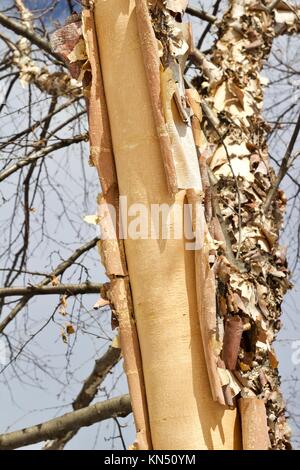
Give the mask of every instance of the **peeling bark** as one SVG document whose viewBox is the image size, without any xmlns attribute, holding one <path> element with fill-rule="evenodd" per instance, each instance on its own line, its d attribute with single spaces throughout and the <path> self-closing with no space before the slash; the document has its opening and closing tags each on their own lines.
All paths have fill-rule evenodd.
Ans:
<svg viewBox="0 0 300 470">
<path fill-rule="evenodd" d="M 150 449 L 151 443 L 143 376 L 139 346 L 133 312 L 123 241 L 119 239 L 119 194 L 111 134 L 99 56 L 95 24 L 92 10 L 84 9 L 82 16 L 82 22 L 71 23 L 73 30 L 75 25 L 76 33 L 69 34 L 70 24 L 57 31 L 54 36 L 54 46 L 56 51 L 60 53 L 69 67 L 71 73 L 82 80 L 87 106 L 89 123 L 91 156 L 90 161 L 97 169 L 101 186 L 103 193 L 99 195 L 98 202 L 100 207 L 99 222 L 102 236 L 98 244 L 99 251 L 107 276 L 111 279 L 111 284 L 106 293 L 107 297 L 111 300 L 113 311 L 112 315 L 117 319 L 120 331 L 121 345 L 131 398 L 133 411 L 137 432 L 136 447 L 141 450 Z M 107 215 L 109 211 L 109 206 L 113 207 L 116 217 L 116 225 L 110 221 Z M 112 226 L 116 231 L 111 233 Z"/>
<path fill-rule="evenodd" d="M 299 29 L 298 12 L 284 2 L 257 4 L 256 0 L 231 0 L 229 10 L 218 24 L 219 36 L 209 57 L 195 50 L 191 44 L 189 27 L 179 22 L 187 2 L 130 0 L 99 0 L 94 4 L 95 24 L 90 11 L 84 10 L 84 35 L 90 61 L 80 65 L 88 101 L 92 161 L 98 169 L 103 188 L 102 207 L 112 203 L 117 210 L 119 193 L 128 197 L 128 204 L 139 202 L 149 207 L 153 203 L 179 204 L 182 208 L 187 200 L 195 208 L 203 200 L 203 208 L 192 215 L 193 229 L 201 241 L 201 249 L 189 253 L 184 246 L 185 240 L 125 240 L 124 244 L 130 277 L 130 287 L 122 243 L 118 240 L 101 242 L 102 259 L 112 282 L 107 294 L 120 325 L 120 335 L 138 434 L 138 449 L 150 446 L 149 418 L 154 449 L 239 448 L 239 430 L 236 426 L 236 397 L 239 397 L 244 449 L 288 449 L 290 445 L 284 405 L 280 391 L 277 361 L 271 345 L 280 327 L 281 301 L 289 286 L 288 271 L 278 241 L 285 205 L 284 193 L 278 189 L 276 199 L 268 201 L 269 211 L 265 210 L 266 201 L 275 182 L 275 175 L 269 164 L 267 144 L 268 128 L 262 117 L 263 91 L 260 73 L 275 36 L 284 33 L 291 34 Z M 186 91 L 182 73 L 188 54 L 203 72 L 203 77 L 192 81 L 196 89 Z M 221 422 L 224 427 L 224 439 L 214 430 Z M 254 417 L 257 410 L 258 418 L 256 431 Z M 102 232 L 110 229 L 102 224 Z M 162 285 L 168 279 L 168 288 Z"/>
<path fill-rule="evenodd" d="M 240 448 L 239 433 L 235 410 L 230 410 L 213 401 L 210 391 L 202 345 L 197 307 L 194 252 L 185 250 L 185 240 L 134 240 L 126 239 L 125 246 L 144 373 L 152 439 L 154 449 L 226 449 Z M 182 208 L 179 216 L 182 223 L 183 207 L 188 198 L 194 205 L 202 196 L 200 172 L 188 114 L 188 110 L 179 61 L 171 55 L 186 56 L 189 44 L 183 39 L 184 27 L 177 38 L 169 42 L 168 27 L 175 27 L 175 23 L 168 26 L 170 12 L 163 11 L 163 18 L 159 17 L 161 10 L 150 11 L 156 39 L 162 30 L 159 26 L 160 19 L 166 29 L 160 38 L 161 42 L 152 52 L 163 50 L 160 84 L 164 120 L 170 138 L 179 191 L 173 197 L 168 190 L 166 174 L 153 106 L 154 100 L 147 77 L 148 70 L 144 63 L 145 41 L 141 40 L 137 17 L 141 10 L 135 10 L 135 1 L 112 1 L 95 2 L 95 18 L 105 93 L 107 101 L 120 193 L 128 197 L 128 206 L 135 202 L 143 203 L 147 208 L 153 203 L 179 204 Z M 222 423 L 225 439 L 221 436 L 217 423 Z M 218 378 L 217 364 L 215 359 L 214 368 Z"/>
<path fill-rule="evenodd" d="M 263 210 L 268 193 L 275 182 L 274 173 L 269 164 L 267 143 L 268 127 L 262 118 L 263 90 L 260 74 L 264 61 L 268 57 L 273 39 L 279 30 L 290 33 L 299 27 L 296 13 L 283 2 L 277 2 L 276 9 L 270 12 L 265 7 L 260 8 L 255 1 L 248 0 L 244 2 L 230 1 L 231 8 L 224 16 L 219 29 L 219 38 L 209 59 L 222 73 L 223 79 L 218 84 L 208 76 L 209 88 L 198 88 L 203 98 L 220 120 L 218 128 L 207 115 L 202 127 L 209 144 L 215 150 L 207 159 L 207 164 L 214 177 L 214 192 L 218 201 L 213 211 L 222 220 L 230 239 L 230 248 L 235 259 L 230 259 L 224 246 L 222 256 L 227 256 L 228 264 L 221 263 L 217 273 L 218 311 L 226 325 L 222 355 L 228 368 L 236 370 L 235 374 L 241 384 L 241 396 L 255 401 L 255 396 L 260 399 L 260 410 L 264 402 L 267 410 L 269 434 L 272 448 L 281 449 L 289 448 L 290 433 L 284 418 L 285 408 L 279 388 L 279 378 L 276 359 L 271 345 L 280 327 L 281 303 L 289 284 L 286 260 L 279 257 L 280 249 L 278 239 L 286 202 L 283 192 L 279 189 L 268 213 Z M 260 432 L 257 426 L 249 427 L 246 440 L 255 439 L 255 434 Z M 251 325 L 241 336 L 241 323 Z M 242 416 L 243 428 L 248 419 Z M 268 378 L 261 382 L 262 373 Z"/>
</svg>

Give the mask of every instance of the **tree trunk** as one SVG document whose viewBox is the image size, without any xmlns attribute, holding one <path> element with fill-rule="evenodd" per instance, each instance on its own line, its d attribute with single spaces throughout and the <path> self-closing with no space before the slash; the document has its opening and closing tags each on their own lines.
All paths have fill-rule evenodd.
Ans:
<svg viewBox="0 0 300 470">
<path fill-rule="evenodd" d="M 151 435 L 154 449 L 232 449 L 240 447 L 240 435 L 236 411 L 227 409 L 212 400 L 202 345 L 197 310 L 194 251 L 185 250 L 185 239 L 173 240 L 133 240 L 124 240 L 142 357 L 150 422 Z M 174 197 L 168 193 L 160 147 L 155 126 L 138 32 L 134 0 L 121 0 L 101 1 L 95 2 L 95 20 L 98 38 L 105 92 L 108 108 L 120 194 L 127 197 L 128 207 L 136 203 L 142 204 L 150 211 L 151 204 L 178 204 L 181 209 L 175 215 L 183 218 L 183 207 L 187 192 L 181 189 Z M 179 225 L 183 226 L 182 218 Z"/>
<path fill-rule="evenodd" d="M 271 345 L 279 329 L 282 297 L 289 286 L 285 255 L 277 241 L 286 203 L 282 191 L 276 192 L 282 177 L 276 179 L 268 161 L 267 137 L 268 129 L 262 117 L 263 92 L 260 73 L 276 34 L 298 31 L 298 13 L 284 2 L 274 2 L 267 6 L 258 6 L 256 0 L 232 0 L 228 11 L 219 24 L 219 37 L 208 56 L 193 48 L 190 27 L 181 23 L 181 17 L 187 4 L 187 0 L 97 0 L 91 3 L 93 9 L 84 11 L 84 35 L 90 67 L 75 55 L 77 41 L 71 41 L 70 54 L 62 53 L 74 70 L 79 65 L 88 102 L 92 161 L 98 169 L 103 192 L 100 198 L 102 234 L 109 232 L 105 215 L 109 203 L 119 210 L 118 195 L 126 207 L 121 206 L 120 224 L 125 240 L 102 240 L 100 245 L 103 262 L 111 282 L 107 294 L 119 322 L 121 342 L 137 431 L 136 448 L 173 449 L 287 449 L 290 445 L 284 405 L 279 388 L 278 362 Z M 201 69 L 201 75 L 189 83 L 182 74 L 188 56 Z M 158 236 L 152 229 L 153 209 L 167 213 Z M 187 218 L 190 222 L 190 233 L 186 232 Z M 238 397 L 240 418 L 235 409 Z M 207 20 L 216 23 L 215 16 Z"/>
</svg>

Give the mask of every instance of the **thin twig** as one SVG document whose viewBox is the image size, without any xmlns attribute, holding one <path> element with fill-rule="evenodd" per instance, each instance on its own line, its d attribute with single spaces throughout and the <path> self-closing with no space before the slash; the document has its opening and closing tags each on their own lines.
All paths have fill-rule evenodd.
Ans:
<svg viewBox="0 0 300 470">
<path fill-rule="evenodd" d="M 69 139 L 64 139 L 52 145 L 46 147 L 35 152 L 33 152 L 28 156 L 24 158 L 19 159 L 16 163 L 10 166 L 1 172 L 0 173 L 0 183 L 4 180 L 20 169 L 50 154 L 50 155 L 57 150 L 67 147 L 73 144 L 81 142 L 87 140 L 87 134 L 80 134 L 82 135 L 75 136 Z"/>
<path fill-rule="evenodd" d="M 203 10 L 197 8 L 191 7 L 187 7 L 186 12 L 186 13 L 190 15 L 198 18 L 202 20 L 206 21 L 210 23 L 213 23 L 217 21 L 217 17 L 213 15 L 211 15 Z"/>
<path fill-rule="evenodd" d="M 290 158 L 293 151 L 300 129 L 300 112 L 298 118 L 298 119 L 293 133 L 285 154 L 282 161 L 278 175 L 276 181 L 272 186 L 269 191 L 267 195 L 266 201 L 264 207 L 265 215 L 269 210 L 272 202 L 276 194 L 280 184 L 287 172 L 293 161 L 294 160 Z"/>
<path fill-rule="evenodd" d="M 99 240 L 99 237 L 96 237 L 90 241 L 76 250 L 69 258 L 58 265 L 50 274 L 47 278 L 38 285 L 40 287 L 46 286 L 51 282 L 51 278 L 56 277 L 60 275 L 66 271 L 80 256 L 91 249 L 95 247 Z M 6 327 L 26 305 L 29 301 L 34 295 L 28 295 L 22 298 L 16 306 L 7 316 L 0 324 L 0 332 L 1 334 Z"/>
</svg>

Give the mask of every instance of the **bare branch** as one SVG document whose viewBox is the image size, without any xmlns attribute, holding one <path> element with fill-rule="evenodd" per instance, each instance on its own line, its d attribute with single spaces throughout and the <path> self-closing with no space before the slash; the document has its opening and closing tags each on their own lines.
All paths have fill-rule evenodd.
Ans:
<svg viewBox="0 0 300 470">
<path fill-rule="evenodd" d="M 47 278 L 37 286 L 41 287 L 45 286 L 51 283 L 51 278 L 56 277 L 62 274 L 69 267 L 83 254 L 91 249 L 96 245 L 100 238 L 96 237 L 90 241 L 76 250 L 69 258 L 58 265 L 56 269 L 53 270 Z M 16 316 L 29 301 L 34 295 L 28 295 L 22 298 L 16 306 L 0 324 L 0 332 L 1 334 L 6 327 Z"/>
<path fill-rule="evenodd" d="M 27 38 L 33 44 L 37 46 L 51 56 L 58 60 L 61 65 L 64 66 L 59 55 L 52 51 L 49 41 L 41 37 L 34 32 L 28 29 L 19 23 L 0 12 L 0 24 L 13 32 L 18 35 Z"/>
<path fill-rule="evenodd" d="M 110 346 L 106 352 L 102 357 L 95 361 L 94 369 L 83 384 L 82 388 L 72 405 L 74 410 L 82 409 L 90 404 L 95 397 L 100 386 L 106 377 L 121 358 L 121 349 Z M 44 450 L 63 450 L 64 446 L 78 433 L 79 427 L 70 431 L 64 436 L 49 442 L 45 444 Z"/>
<path fill-rule="evenodd" d="M 285 154 L 283 158 L 277 178 L 275 184 L 273 184 L 268 193 L 266 200 L 264 209 L 265 213 L 267 213 L 274 198 L 281 182 L 285 176 L 289 168 L 292 163 L 291 155 L 293 151 L 300 129 L 300 113 L 289 144 Z"/>
<path fill-rule="evenodd" d="M 32 153 L 28 157 L 22 158 L 14 164 L 10 166 L 6 169 L 0 172 L 0 183 L 4 180 L 20 169 L 50 154 L 50 156 L 53 152 L 62 148 L 70 146 L 70 145 L 84 141 L 87 139 L 87 134 L 83 134 L 76 136 L 69 139 L 64 139 L 54 144 Z"/>
<path fill-rule="evenodd" d="M 186 12 L 186 13 L 190 15 L 198 18 L 204 21 L 206 21 L 210 23 L 213 23 L 217 21 L 217 17 L 197 8 L 191 7 L 187 7 Z"/>
<path fill-rule="evenodd" d="M 74 295 L 92 293 L 99 293 L 102 286 L 102 284 L 84 283 L 82 284 L 60 284 L 56 286 L 38 286 L 30 285 L 26 287 L 22 287 L 0 288 L 0 298 L 6 297 L 19 296 L 31 296 L 52 295 L 61 294 Z"/>
<path fill-rule="evenodd" d="M 44 440 L 57 438 L 74 429 L 74 428 L 85 427 L 111 418 L 124 417 L 131 413 L 131 405 L 129 395 L 124 395 L 78 410 L 65 414 L 59 417 L 34 426 L 10 433 L 0 435 L 0 450 L 6 450 L 15 449 L 24 446 L 35 444 Z"/>
<path fill-rule="evenodd" d="M 56 108 L 53 112 L 49 113 L 42 118 L 38 121 L 33 124 L 29 127 L 23 130 L 9 138 L 4 142 L 0 145 L 0 150 L 3 150 L 2 149 L 10 144 L 14 143 L 20 138 L 25 135 L 33 132 L 51 117 L 55 116 L 56 115 L 70 106 L 80 100 L 81 97 L 75 96 L 77 97 L 72 98 L 61 105 L 56 107 Z"/>
</svg>

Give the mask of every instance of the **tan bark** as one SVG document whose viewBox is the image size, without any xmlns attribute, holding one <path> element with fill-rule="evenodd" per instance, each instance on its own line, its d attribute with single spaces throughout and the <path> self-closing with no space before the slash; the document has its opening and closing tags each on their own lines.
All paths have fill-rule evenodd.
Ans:
<svg viewBox="0 0 300 470">
<path fill-rule="evenodd" d="M 103 193 L 99 196 L 98 200 L 102 213 L 99 218 L 102 238 L 99 243 L 99 251 L 108 276 L 111 280 L 111 285 L 107 294 L 110 299 L 119 324 L 121 346 L 124 358 L 124 362 L 128 383 L 137 433 L 136 446 L 139 450 L 151 449 L 151 440 L 149 426 L 149 422 L 140 352 L 132 305 L 123 241 L 119 239 L 119 191 L 112 145 L 111 133 L 98 49 L 94 16 L 91 10 L 83 10 L 83 32 L 87 49 L 87 54 L 91 69 L 91 75 L 85 88 L 88 107 L 89 124 L 90 128 L 91 158 L 92 162 L 97 168 Z M 116 230 L 115 236 L 108 236 L 111 223 L 107 216 L 102 217 L 108 210 L 108 205 L 114 207 L 116 216 L 116 225 L 112 224 Z"/>
<path fill-rule="evenodd" d="M 201 341 L 197 308 L 194 252 L 185 250 L 185 240 L 133 240 L 127 239 L 125 246 L 142 357 L 151 429 L 151 435 L 154 449 L 231 449 L 240 447 L 236 412 L 222 407 L 212 400 Z M 95 4 L 95 18 L 106 97 L 107 101 L 120 194 L 128 196 L 128 205 L 138 202 L 144 204 L 149 210 L 152 203 L 177 203 L 183 206 L 187 194 L 182 189 L 173 199 L 168 192 L 161 151 L 153 114 L 138 32 L 134 0 L 98 0 Z"/>
<path fill-rule="evenodd" d="M 270 446 L 270 441 L 268 433 L 266 410 L 264 402 L 265 401 L 255 398 L 243 398 L 239 400 L 239 406 L 241 418 L 243 445 L 243 450 L 268 450 Z"/>
</svg>

